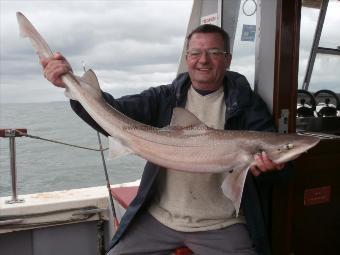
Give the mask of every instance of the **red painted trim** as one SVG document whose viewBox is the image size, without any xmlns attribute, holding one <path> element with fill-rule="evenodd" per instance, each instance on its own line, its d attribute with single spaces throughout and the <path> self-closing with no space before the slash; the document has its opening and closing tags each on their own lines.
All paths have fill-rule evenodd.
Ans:
<svg viewBox="0 0 340 255">
<path fill-rule="evenodd" d="M 186 247 L 181 247 L 183 248 L 177 248 L 175 251 L 175 255 L 190 255 L 194 253 L 190 250 L 190 249 Z"/>
<path fill-rule="evenodd" d="M 15 137 L 20 137 L 24 135 L 20 134 L 22 133 L 27 134 L 27 129 L 23 128 L 13 128 L 16 130 L 15 133 Z M 6 130 L 13 130 L 8 128 L 6 129 L 0 129 L 0 137 L 9 137 L 7 136 L 6 135 Z M 22 132 L 20 133 L 18 132 Z"/>
<path fill-rule="evenodd" d="M 139 186 L 132 186 L 130 187 L 123 187 L 111 188 L 111 192 L 113 196 L 118 202 L 121 205 L 126 209 L 135 197 L 137 193 Z"/>
</svg>

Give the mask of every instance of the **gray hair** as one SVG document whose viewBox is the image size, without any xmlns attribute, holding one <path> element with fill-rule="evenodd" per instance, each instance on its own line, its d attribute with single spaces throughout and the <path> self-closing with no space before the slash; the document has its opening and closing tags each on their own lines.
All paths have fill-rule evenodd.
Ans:
<svg viewBox="0 0 340 255">
<path fill-rule="evenodd" d="M 187 37 L 187 42 L 186 47 L 188 50 L 189 44 L 189 43 L 193 35 L 197 33 L 215 33 L 220 34 L 224 42 L 224 50 L 228 53 L 230 53 L 230 39 L 228 33 L 221 28 L 215 25 L 209 24 L 203 24 L 205 25 L 201 25 L 192 31 Z"/>
</svg>

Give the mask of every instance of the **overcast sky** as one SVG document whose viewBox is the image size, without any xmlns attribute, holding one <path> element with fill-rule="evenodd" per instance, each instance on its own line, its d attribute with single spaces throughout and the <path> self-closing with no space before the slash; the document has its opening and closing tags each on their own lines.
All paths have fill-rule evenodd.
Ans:
<svg viewBox="0 0 340 255">
<path fill-rule="evenodd" d="M 192 0 L 146 1 L 148 0 L 102 1 L 79 0 L 75 1 L 8 1 L 0 0 L 0 76 L 0 103 L 42 102 L 66 100 L 61 90 L 50 85 L 43 77 L 38 60 L 28 40 L 20 38 L 15 13 L 20 10 L 33 24 L 48 42 L 53 51 L 60 51 L 68 58 L 76 74 L 81 74 L 83 61 L 97 73 L 103 90 L 111 92 L 116 97 L 129 93 L 134 93 L 154 85 L 170 83 L 175 77 L 192 5 Z M 255 15 L 249 18 L 241 14 L 235 41 L 234 57 L 232 69 L 244 73 L 252 83 L 254 72 L 254 42 L 240 42 L 240 32 L 243 24 L 255 24 Z M 303 17 L 301 41 L 302 48 L 300 52 L 303 70 L 308 57 L 310 44 L 318 14 L 317 10 L 307 9 L 303 11 Z M 334 25 L 325 27 L 326 35 L 322 40 L 323 44 L 328 47 L 335 47 L 340 46 L 340 34 L 337 30 L 340 23 L 340 4 L 332 0 L 330 4 L 329 13 L 326 21 Z M 328 82 L 332 86 L 340 80 L 338 76 L 339 62 L 338 57 L 317 59 L 315 68 L 321 74 L 314 76 L 314 81 Z"/>
<path fill-rule="evenodd" d="M 168 83 L 175 77 L 192 5 L 192 0 L 166 1 L 145 1 L 141 0 L 133 1 L 0 1 L 1 19 L 1 39 L 0 43 L 1 55 L 1 102 L 31 102 L 65 100 L 62 91 L 53 87 L 43 78 L 37 57 L 29 41 L 19 37 L 18 27 L 15 13 L 20 10 L 32 23 L 44 37 L 53 51 L 60 51 L 67 57 L 76 73 L 81 74 L 82 70 L 82 62 L 94 69 L 100 80 L 102 89 L 111 91 L 118 96 L 137 91 L 154 85 Z"/>
</svg>

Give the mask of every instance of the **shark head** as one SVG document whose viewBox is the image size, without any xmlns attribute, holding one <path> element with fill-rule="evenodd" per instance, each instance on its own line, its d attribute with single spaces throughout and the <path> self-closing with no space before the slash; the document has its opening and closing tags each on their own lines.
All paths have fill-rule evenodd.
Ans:
<svg viewBox="0 0 340 255">
<path fill-rule="evenodd" d="M 279 134 L 274 137 L 275 141 L 266 144 L 262 144 L 263 148 L 262 149 L 266 152 L 268 156 L 273 162 L 278 163 L 282 163 L 290 161 L 295 159 L 301 155 L 302 153 L 306 152 L 311 148 L 315 146 L 320 140 L 319 138 L 315 137 L 296 134 L 282 135 Z"/>
</svg>

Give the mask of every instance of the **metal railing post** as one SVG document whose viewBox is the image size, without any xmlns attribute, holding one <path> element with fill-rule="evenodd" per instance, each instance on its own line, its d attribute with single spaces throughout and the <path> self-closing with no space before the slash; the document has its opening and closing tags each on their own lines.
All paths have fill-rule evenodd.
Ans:
<svg viewBox="0 0 340 255">
<path fill-rule="evenodd" d="M 10 160 L 11 180 L 12 193 L 12 197 L 11 199 L 6 201 L 7 204 L 21 203 L 25 201 L 23 199 L 19 199 L 17 195 L 17 181 L 16 162 L 16 149 L 15 138 L 17 135 L 16 129 L 6 129 L 4 133 L 4 137 L 8 137 L 9 139 Z"/>
</svg>

